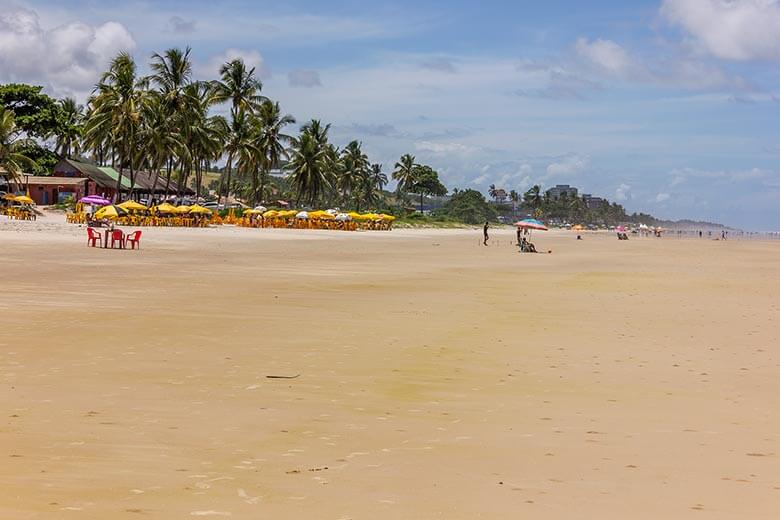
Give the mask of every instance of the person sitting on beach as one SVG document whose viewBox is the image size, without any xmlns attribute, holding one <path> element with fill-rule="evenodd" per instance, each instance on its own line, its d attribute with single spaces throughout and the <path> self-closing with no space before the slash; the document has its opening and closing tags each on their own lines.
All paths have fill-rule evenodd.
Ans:
<svg viewBox="0 0 780 520">
<path fill-rule="evenodd" d="M 520 245 L 520 252 L 534 253 L 538 252 L 537 251 L 535 247 L 534 244 L 529 241 L 524 237 L 523 237 L 521 242 Z"/>
</svg>

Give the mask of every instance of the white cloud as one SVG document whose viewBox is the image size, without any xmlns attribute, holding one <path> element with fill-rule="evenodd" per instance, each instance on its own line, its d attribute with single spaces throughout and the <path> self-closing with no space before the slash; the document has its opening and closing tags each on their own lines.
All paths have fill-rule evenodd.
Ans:
<svg viewBox="0 0 780 520">
<path fill-rule="evenodd" d="M 670 194 L 668 193 L 658 193 L 655 198 L 655 202 L 660 203 L 667 202 L 670 198 Z"/>
<path fill-rule="evenodd" d="M 322 85 L 321 79 L 318 71 L 314 70 L 299 69 L 288 72 L 288 85 L 295 87 L 304 87 L 308 88 L 315 87 L 321 87 Z"/>
<path fill-rule="evenodd" d="M 131 34 L 121 23 L 109 22 L 94 26 L 79 22 L 72 22 L 49 29 L 42 28 L 37 12 L 25 9 L 0 11 L 0 81 L 16 81 L 38 83 L 48 87 L 56 95 L 71 95 L 76 92 L 85 93 L 97 82 L 100 74 L 117 53 L 134 49 L 136 44 Z"/>
<path fill-rule="evenodd" d="M 584 38 L 579 38 L 576 42 L 574 46 L 576 52 L 591 63 L 610 73 L 620 76 L 627 74 L 633 67 L 633 62 L 627 51 L 620 45 L 610 40 L 598 39 L 591 42 Z"/>
<path fill-rule="evenodd" d="M 551 178 L 555 177 L 560 178 L 566 178 L 578 174 L 587 168 L 590 160 L 587 156 L 581 156 L 574 154 L 570 154 L 556 159 L 556 161 L 549 164 L 546 169 L 547 178 Z"/>
<path fill-rule="evenodd" d="M 622 182 L 615 190 L 615 200 L 619 202 L 624 202 L 631 199 L 631 186 Z"/>
<path fill-rule="evenodd" d="M 661 9 L 662 15 L 673 24 L 681 26 L 690 36 L 693 42 L 702 50 L 716 57 L 729 60 L 780 60 L 780 3 L 776 0 L 664 0 Z"/>
<path fill-rule="evenodd" d="M 266 64 L 262 55 L 256 50 L 230 48 L 219 54 L 214 56 L 205 64 L 197 66 L 197 72 L 206 77 L 211 78 L 218 77 L 219 70 L 223 64 L 238 59 L 242 59 L 248 68 L 254 68 L 256 77 L 262 79 L 267 79 L 271 77 L 271 72 Z"/>
<path fill-rule="evenodd" d="M 429 152 L 436 155 L 457 154 L 470 154 L 478 149 L 475 147 L 455 142 L 443 142 L 419 141 L 414 144 L 416 150 L 425 152 Z"/>
</svg>

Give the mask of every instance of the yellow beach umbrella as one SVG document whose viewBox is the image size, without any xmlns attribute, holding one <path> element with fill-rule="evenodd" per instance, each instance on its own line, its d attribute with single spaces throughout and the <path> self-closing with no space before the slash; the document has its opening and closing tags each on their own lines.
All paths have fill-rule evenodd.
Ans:
<svg viewBox="0 0 780 520">
<path fill-rule="evenodd" d="M 20 196 L 17 196 L 12 199 L 16 202 L 17 202 L 25 204 L 34 204 L 34 203 L 33 199 L 28 196 L 24 195 Z"/>
<path fill-rule="evenodd" d="M 278 216 L 278 211 L 272 210 L 268 210 L 262 214 L 263 218 L 273 218 Z"/>
<path fill-rule="evenodd" d="M 113 219 L 127 214 L 126 210 L 118 206 L 114 205 L 110 205 L 100 208 L 94 215 L 94 219 Z"/>
<path fill-rule="evenodd" d="M 393 221 L 397 218 L 395 216 L 384 214 L 379 214 L 379 216 L 382 220 L 389 221 Z"/>
<path fill-rule="evenodd" d="M 250 209 L 243 211 L 243 215 L 261 215 L 264 213 L 260 210 Z"/>
<path fill-rule="evenodd" d="M 191 205 L 189 212 L 191 214 L 212 214 L 212 211 L 209 209 L 201 206 L 197 204 L 196 204 L 192 206 Z"/>
<path fill-rule="evenodd" d="M 128 211 L 143 211 L 148 210 L 148 207 L 133 200 L 129 200 L 117 205 L 119 207 Z"/>
<path fill-rule="evenodd" d="M 177 211 L 176 207 L 168 203 L 163 203 L 151 209 L 158 213 L 173 213 L 177 212 Z"/>
<path fill-rule="evenodd" d="M 182 214 L 187 213 L 190 211 L 191 207 L 186 205 L 183 205 L 175 207 L 175 212 L 178 213 Z"/>
<path fill-rule="evenodd" d="M 4 200 L 13 201 L 16 197 L 14 194 L 8 193 L 2 196 Z"/>
</svg>

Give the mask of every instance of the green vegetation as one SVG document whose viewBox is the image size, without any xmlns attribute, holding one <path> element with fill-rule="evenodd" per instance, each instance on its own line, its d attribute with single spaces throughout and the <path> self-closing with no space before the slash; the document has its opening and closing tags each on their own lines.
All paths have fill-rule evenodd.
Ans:
<svg viewBox="0 0 780 520">
<path fill-rule="evenodd" d="M 305 122 L 296 136 L 288 130 L 297 121 L 262 93 L 263 86 L 256 73 L 239 58 L 223 64 L 216 80 L 193 81 L 191 50 L 173 48 L 151 57 L 150 76 L 140 76 L 132 55 L 119 53 L 98 80 L 94 93 L 83 107 L 71 99 L 54 100 L 42 92 L 42 87 L 16 84 L 0 85 L 0 165 L 14 176 L 24 170 L 47 174 L 61 157 L 86 159 L 118 170 L 117 191 L 127 175 L 132 195 L 138 170 L 154 171 L 155 184 L 169 188 L 173 179 L 179 186 L 193 186 L 198 197 L 213 189 L 219 202 L 234 196 L 251 205 L 274 205 L 277 198 L 311 206 L 394 213 L 401 222 L 448 225 L 456 222 L 476 224 L 501 218 L 505 221 L 529 214 L 549 221 L 610 225 L 620 222 L 657 223 L 652 216 L 640 214 L 628 215 L 620 204 L 605 202 L 597 207 L 578 197 L 550 200 L 538 185 L 523 193 L 490 185 L 491 204 L 477 190 L 454 190 L 453 196 L 435 211 L 425 211 L 425 199 L 447 195 L 447 190 L 432 167 L 417 163 L 415 157 L 406 153 L 395 163 L 391 178 L 397 182 L 394 194 L 385 190 L 388 180 L 381 164 L 372 163 L 357 139 L 340 149 L 329 140 L 330 125 L 319 120 Z M 227 116 L 215 115 L 221 105 L 230 110 Z M 420 215 L 407 215 L 417 203 Z M 53 151 L 41 143 L 54 143 Z M 224 161 L 224 168 L 213 166 Z"/>
<path fill-rule="evenodd" d="M 470 189 L 465 190 L 455 190 L 450 200 L 439 210 L 434 213 L 438 216 L 451 219 L 470 224 L 478 224 L 487 221 L 494 221 L 497 217 L 497 210 L 487 202 L 484 196 L 480 192 Z"/>
</svg>

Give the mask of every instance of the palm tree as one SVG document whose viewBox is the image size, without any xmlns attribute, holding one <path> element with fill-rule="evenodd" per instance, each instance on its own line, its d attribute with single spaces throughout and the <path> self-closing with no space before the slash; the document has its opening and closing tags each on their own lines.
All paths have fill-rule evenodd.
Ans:
<svg viewBox="0 0 780 520">
<path fill-rule="evenodd" d="M 219 103 L 231 100 L 232 105 L 231 114 L 231 119 L 242 118 L 240 125 L 248 123 L 244 115 L 247 112 L 255 112 L 266 99 L 259 94 L 262 88 L 262 84 L 255 76 L 255 68 L 248 69 L 242 59 L 235 59 L 222 65 L 220 72 L 221 79 L 214 82 L 214 102 Z M 228 154 L 226 167 L 227 181 L 227 192 L 225 196 L 229 196 L 232 170 L 232 164 L 234 157 L 230 150 L 226 150 Z M 221 176 L 218 200 L 221 200 L 223 180 Z M 235 128 L 235 122 L 231 122 L 231 128 Z"/>
<path fill-rule="evenodd" d="M 226 166 L 227 184 L 225 192 L 226 198 L 229 196 L 231 188 L 231 177 L 233 161 L 236 160 L 238 164 L 239 174 L 246 172 L 246 169 L 252 165 L 252 156 L 261 154 L 254 143 L 250 118 L 245 111 L 241 110 L 237 112 L 232 112 L 230 122 L 229 120 L 223 151 L 227 153 L 228 158 Z M 217 197 L 222 197 L 220 192 Z"/>
<path fill-rule="evenodd" d="M 369 176 L 369 170 L 370 164 L 367 156 L 362 151 L 361 144 L 357 141 L 351 141 L 341 153 L 341 168 L 338 178 L 338 188 L 342 197 L 345 202 L 352 196 L 353 192 L 361 187 Z M 356 206 L 359 212 L 360 204 L 359 197 L 356 197 Z"/>
<path fill-rule="evenodd" d="M 489 196 L 493 199 L 497 201 L 498 191 L 494 183 L 489 186 L 488 192 Z"/>
<path fill-rule="evenodd" d="M 526 191 L 523 197 L 525 202 L 533 209 L 538 209 L 542 205 L 543 199 L 541 195 L 541 189 L 539 185 L 535 185 L 527 191 Z"/>
<path fill-rule="evenodd" d="M 403 199 L 408 188 L 413 182 L 416 166 L 415 161 L 415 157 L 410 154 L 405 154 L 396 163 L 392 174 L 392 178 L 397 181 L 397 186 L 396 190 L 400 200 Z"/>
<path fill-rule="evenodd" d="M 511 201 L 512 201 L 512 213 L 513 219 L 515 218 L 517 205 L 520 199 L 519 193 L 515 190 L 513 188 L 510 192 L 509 196 Z"/>
<path fill-rule="evenodd" d="M 381 196 L 383 188 L 387 184 L 388 180 L 387 176 L 382 171 L 382 164 L 371 164 L 369 173 L 365 178 L 363 190 L 365 197 L 367 208 L 373 206 L 377 193 Z"/>
<path fill-rule="evenodd" d="M 325 170 L 327 163 L 327 147 L 323 147 L 315 134 L 309 131 L 303 131 L 299 138 L 294 140 L 291 152 L 290 161 L 286 167 L 290 171 L 292 183 L 297 193 L 296 205 L 303 198 L 309 205 L 313 205 L 318 198 L 329 186 Z"/>
<path fill-rule="evenodd" d="M 231 100 L 233 112 L 245 111 L 254 112 L 267 99 L 259 94 L 263 85 L 255 76 L 255 68 L 248 69 L 242 59 L 238 58 L 222 65 L 219 72 L 221 79 L 214 82 L 215 90 L 215 102 L 220 103 Z"/>
<path fill-rule="evenodd" d="M 285 126 L 295 123 L 295 119 L 289 114 L 282 114 L 279 102 L 272 102 L 268 100 L 261 105 L 256 118 L 258 128 L 259 142 L 257 146 L 261 153 L 259 196 L 261 200 L 264 196 L 265 187 L 270 170 L 275 167 L 280 167 L 280 161 L 288 156 L 285 146 L 292 142 L 292 137 L 281 132 Z"/>
<path fill-rule="evenodd" d="M 224 118 L 216 116 L 209 117 L 208 113 L 210 108 L 214 103 L 215 93 L 212 83 L 195 82 L 187 85 L 183 90 L 182 129 L 183 143 L 186 149 L 184 155 L 186 159 L 183 163 L 179 185 L 181 191 L 185 186 L 190 173 L 195 173 L 196 194 L 199 198 L 202 182 L 202 175 L 205 164 L 220 155 L 222 145 L 225 132 Z"/>
<path fill-rule="evenodd" d="M 4 170 L 11 181 L 18 184 L 24 166 L 34 167 L 34 162 L 18 150 L 27 142 L 17 138 L 21 131 L 16 125 L 14 112 L 0 105 L 0 170 Z"/>
<path fill-rule="evenodd" d="M 66 158 L 71 158 L 79 153 L 79 145 L 82 134 L 82 127 L 84 106 L 77 104 L 73 98 L 66 98 L 59 101 L 59 106 L 62 116 L 62 126 L 57 132 L 55 146 L 56 153 Z"/>
<path fill-rule="evenodd" d="M 96 94 L 90 99 L 93 110 L 85 128 L 87 141 L 98 142 L 108 134 L 111 145 L 119 160 L 119 174 L 117 180 L 117 197 L 121 198 L 122 167 L 128 165 L 130 173 L 130 187 L 131 195 L 135 181 L 135 163 L 137 155 L 138 136 L 141 120 L 141 109 L 147 84 L 146 79 L 137 79 L 135 62 L 128 53 L 122 52 L 112 60 L 109 70 L 103 74 L 95 90 Z"/>
<path fill-rule="evenodd" d="M 179 115 L 184 103 L 185 87 L 191 83 L 192 69 L 192 63 L 190 58 L 191 48 L 187 46 L 184 51 L 177 48 L 168 49 L 163 55 L 156 53 L 152 55 L 152 62 L 150 66 L 153 73 L 148 79 L 157 86 L 162 97 L 163 105 L 169 108 L 171 116 Z"/>
<path fill-rule="evenodd" d="M 166 105 L 164 96 L 159 92 L 153 91 L 146 98 L 142 108 L 143 124 L 139 134 L 139 139 L 142 144 L 140 148 L 149 168 L 154 174 L 152 196 L 156 190 L 160 171 L 165 165 L 170 163 L 175 154 L 184 147 L 179 133 Z M 170 181 L 170 167 L 168 173 L 168 184 Z"/>
</svg>

